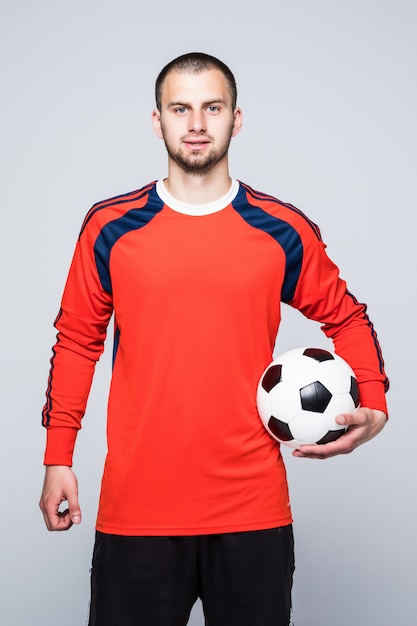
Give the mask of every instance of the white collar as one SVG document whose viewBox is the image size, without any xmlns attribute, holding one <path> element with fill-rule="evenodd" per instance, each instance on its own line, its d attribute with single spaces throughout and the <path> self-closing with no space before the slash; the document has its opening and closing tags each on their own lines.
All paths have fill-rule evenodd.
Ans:
<svg viewBox="0 0 417 626">
<path fill-rule="evenodd" d="M 174 198 L 167 190 L 163 180 L 156 181 L 156 190 L 158 195 L 165 204 L 174 211 L 188 215 L 199 216 L 208 215 L 219 211 L 223 209 L 231 203 L 237 195 L 239 188 L 239 182 L 232 178 L 232 183 L 228 192 L 222 197 L 210 203 L 206 204 L 196 205 L 184 203 Z"/>
</svg>

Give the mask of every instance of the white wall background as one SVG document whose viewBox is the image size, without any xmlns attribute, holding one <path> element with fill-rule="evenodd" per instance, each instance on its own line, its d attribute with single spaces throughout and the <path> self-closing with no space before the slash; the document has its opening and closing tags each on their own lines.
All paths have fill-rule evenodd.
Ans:
<svg viewBox="0 0 417 626">
<path fill-rule="evenodd" d="M 95 201 L 136 188 L 166 173 L 165 152 L 150 128 L 154 78 L 162 66 L 174 56 L 194 49 L 220 56 L 236 73 L 246 127 L 232 145 L 232 174 L 253 186 L 298 206 L 320 225 L 329 250 L 357 298 L 367 302 L 381 342 L 391 383 L 389 425 L 379 437 L 349 456 L 322 462 L 287 458 L 295 521 L 297 561 L 294 597 L 296 626 L 387 626 L 415 624 L 416 499 L 415 332 L 416 278 L 414 219 L 415 210 L 417 81 L 416 6 L 413 0 L 275 0 L 147 3 L 131 0 L 0 0 L 1 128 L 1 364 L 2 435 L 0 441 L 1 510 L 0 527 L 0 623 L 4 626 L 75 626 L 85 624 L 93 530 L 105 444 L 104 433 L 106 390 L 110 372 L 109 354 L 100 362 L 75 457 L 84 517 L 82 525 L 62 534 L 48 534 L 37 507 L 43 476 L 44 433 L 39 424 L 54 334 L 52 326 L 78 231 L 84 214 Z M 318 328 L 288 310 L 277 346 L 279 351 L 300 345 L 327 345 Z M 197 604 L 189 625 L 202 625 L 201 609 Z"/>
</svg>

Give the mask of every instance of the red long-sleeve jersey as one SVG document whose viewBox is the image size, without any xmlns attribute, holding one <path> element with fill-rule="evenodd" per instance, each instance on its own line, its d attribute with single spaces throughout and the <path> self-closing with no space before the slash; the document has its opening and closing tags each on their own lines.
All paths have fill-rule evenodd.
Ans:
<svg viewBox="0 0 417 626">
<path fill-rule="evenodd" d="M 97 523 L 99 531 L 125 535 L 187 535 L 262 529 L 291 523 L 291 517 L 285 469 L 278 445 L 266 432 L 256 411 L 256 387 L 261 374 L 271 359 L 280 320 L 280 304 L 284 301 L 320 323 L 326 335 L 332 338 L 336 351 L 350 363 L 358 378 L 362 405 L 386 411 L 385 396 L 387 382 L 376 334 L 363 306 L 348 292 L 336 266 L 328 258 L 318 228 L 297 209 L 235 181 L 228 195 L 205 207 L 188 207 L 172 199 L 161 182 L 150 184 L 137 191 L 95 205 L 87 215 L 78 240 L 56 324 L 58 335 L 53 351 L 43 422 L 47 429 L 46 464 L 71 465 L 74 443 L 84 414 L 95 365 L 102 352 L 108 323 L 114 312 L 114 343 L 113 368 L 108 407 L 108 444 Z"/>
</svg>

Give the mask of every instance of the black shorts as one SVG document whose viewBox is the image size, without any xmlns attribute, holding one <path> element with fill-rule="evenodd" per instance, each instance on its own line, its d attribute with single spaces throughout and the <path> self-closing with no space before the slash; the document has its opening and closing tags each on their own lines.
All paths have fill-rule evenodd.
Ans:
<svg viewBox="0 0 417 626">
<path fill-rule="evenodd" d="M 202 602 L 206 626 L 288 626 L 290 622 L 292 580 L 294 568 L 294 549 L 292 525 L 267 530 L 198 536 L 164 537 L 133 537 L 96 533 L 91 576 L 91 598 L 89 626 L 186 626 L 194 602 L 200 597 Z"/>
</svg>

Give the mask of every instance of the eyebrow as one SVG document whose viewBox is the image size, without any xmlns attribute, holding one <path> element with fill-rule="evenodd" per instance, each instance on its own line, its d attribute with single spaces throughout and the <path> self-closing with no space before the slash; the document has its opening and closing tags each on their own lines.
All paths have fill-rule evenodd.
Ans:
<svg viewBox="0 0 417 626">
<path fill-rule="evenodd" d="M 227 106 L 227 102 L 223 99 L 221 98 L 217 98 L 219 99 L 214 99 L 203 102 L 202 105 L 203 108 L 209 106 L 216 104 L 222 104 L 226 106 Z M 168 103 L 167 108 L 171 108 L 177 106 L 181 106 L 185 107 L 190 108 L 192 107 L 191 103 L 184 102 L 180 101 L 173 101 Z"/>
</svg>

